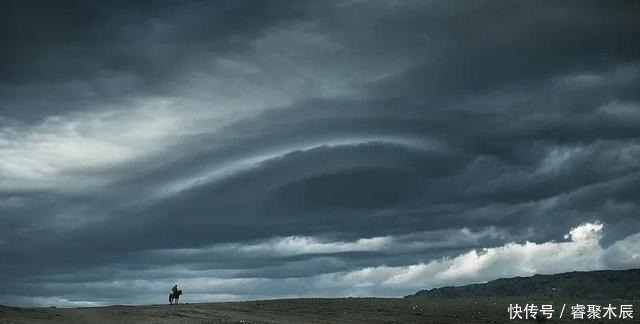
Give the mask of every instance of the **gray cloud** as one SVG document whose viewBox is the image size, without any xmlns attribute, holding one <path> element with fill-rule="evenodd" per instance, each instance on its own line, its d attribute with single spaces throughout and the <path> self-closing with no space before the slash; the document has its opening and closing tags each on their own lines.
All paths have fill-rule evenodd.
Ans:
<svg viewBox="0 0 640 324">
<path fill-rule="evenodd" d="M 1 5 L 0 34 L 3 43 L 0 64 L 0 251 L 0 289 L 14 294 L 0 298 L 0 303 L 78 305 L 155 302 L 175 280 L 191 289 L 191 300 L 225 300 L 298 296 L 403 295 L 424 288 L 489 280 L 500 276 L 584 269 L 590 260 L 597 269 L 636 267 L 640 264 L 623 249 L 637 240 L 640 157 L 640 60 L 638 3 L 631 1 L 608 2 L 498 3 L 471 1 L 454 5 L 443 2 L 241 2 L 42 3 L 6 2 Z M 595 248 L 592 256 L 561 254 L 578 260 L 560 268 L 533 266 L 520 255 L 587 243 Z M 456 272 L 470 257 L 485 262 L 477 276 Z M 566 234 L 598 228 L 582 241 Z M 509 268 L 502 258 L 514 259 Z"/>
</svg>

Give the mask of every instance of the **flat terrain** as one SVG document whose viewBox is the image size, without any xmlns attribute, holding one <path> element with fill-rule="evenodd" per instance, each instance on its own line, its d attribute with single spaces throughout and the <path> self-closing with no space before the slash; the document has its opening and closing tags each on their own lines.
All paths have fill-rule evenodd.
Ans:
<svg viewBox="0 0 640 324">
<path fill-rule="evenodd" d="M 554 304 L 557 316 L 563 303 L 568 304 L 562 320 L 554 318 L 545 323 L 640 323 L 640 302 L 633 303 L 634 319 L 573 320 L 567 317 L 571 305 L 580 304 L 612 305 L 617 307 L 621 304 L 630 304 L 630 302 L 618 300 L 600 301 L 576 300 L 537 300 L 520 298 L 480 299 L 415 299 L 347 298 L 339 299 L 287 299 L 263 301 L 169 305 L 127 306 L 116 306 L 85 308 L 34 308 L 0 307 L 0 324 L 15 323 L 155 323 L 236 323 L 240 324 L 263 323 L 301 324 L 306 323 L 498 323 L 536 322 L 532 320 L 509 320 L 507 309 L 510 304 Z"/>
</svg>

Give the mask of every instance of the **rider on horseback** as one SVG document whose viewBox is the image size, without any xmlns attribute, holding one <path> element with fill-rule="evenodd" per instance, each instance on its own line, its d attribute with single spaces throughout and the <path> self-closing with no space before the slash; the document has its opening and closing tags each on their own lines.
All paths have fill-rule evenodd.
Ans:
<svg viewBox="0 0 640 324">
<path fill-rule="evenodd" d="M 178 303 L 179 298 L 182 293 L 182 291 L 178 289 L 177 285 L 174 285 L 171 290 L 173 291 L 171 292 L 173 293 L 169 294 L 169 303 L 173 305 L 175 300 L 175 304 L 179 304 Z"/>
</svg>

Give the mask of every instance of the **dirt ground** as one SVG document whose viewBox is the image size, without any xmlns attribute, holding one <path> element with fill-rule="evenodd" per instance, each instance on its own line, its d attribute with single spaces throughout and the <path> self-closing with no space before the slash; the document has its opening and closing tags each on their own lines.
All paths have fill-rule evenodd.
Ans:
<svg viewBox="0 0 640 324">
<path fill-rule="evenodd" d="M 577 304 L 593 304 L 606 306 L 610 303 L 618 308 L 620 304 L 630 304 L 624 301 L 576 301 L 505 299 L 398 299 L 364 298 L 314 299 L 287 299 L 263 301 L 169 305 L 129 306 L 117 306 L 82 308 L 21 308 L 0 306 L 0 324 L 35 323 L 141 323 L 145 324 L 166 323 L 196 323 L 200 324 L 227 323 L 247 324 L 258 323 L 300 324 L 307 323 L 365 323 L 369 324 L 384 323 L 510 323 L 525 322 L 536 323 L 533 319 L 510 320 L 508 310 L 509 304 L 554 304 L 555 317 L 545 323 L 640 323 L 640 306 L 638 302 L 633 303 L 633 319 L 573 320 L 570 316 L 570 306 Z M 562 320 L 557 318 L 563 303 L 567 304 Z"/>
</svg>

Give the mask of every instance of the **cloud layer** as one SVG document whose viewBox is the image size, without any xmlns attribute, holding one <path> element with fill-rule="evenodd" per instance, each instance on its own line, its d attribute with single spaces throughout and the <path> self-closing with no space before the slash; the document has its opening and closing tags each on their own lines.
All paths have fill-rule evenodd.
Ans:
<svg viewBox="0 0 640 324">
<path fill-rule="evenodd" d="M 150 4 L 35 3 L 11 1 L 0 4 L 0 34 L 4 49 L 0 56 L 0 253 L 0 288 L 13 294 L 0 297 L 0 303 L 26 305 L 80 305 L 163 302 L 166 290 L 176 282 L 185 288 L 191 301 L 312 296 L 397 296 L 440 285 L 479 282 L 505 276 L 593 269 L 638 268 L 640 153 L 640 53 L 637 1 L 524 3 L 406 1 L 392 2 L 329 1 L 157 2 Z"/>
</svg>

